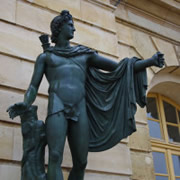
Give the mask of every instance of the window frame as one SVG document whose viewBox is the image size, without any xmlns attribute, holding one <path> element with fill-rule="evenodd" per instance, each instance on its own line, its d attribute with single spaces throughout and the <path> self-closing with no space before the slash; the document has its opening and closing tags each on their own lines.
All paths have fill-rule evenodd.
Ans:
<svg viewBox="0 0 180 180">
<path fill-rule="evenodd" d="M 175 176 L 174 170 L 173 163 L 172 155 L 175 155 L 180 156 L 180 143 L 178 142 L 173 142 L 169 141 L 168 131 L 167 129 L 167 125 L 173 125 L 174 127 L 174 124 L 169 122 L 166 122 L 165 113 L 164 109 L 163 102 L 164 101 L 170 104 L 174 107 L 175 107 L 177 119 L 177 126 L 180 133 L 180 118 L 178 112 L 179 111 L 180 113 L 180 105 L 177 104 L 168 98 L 162 95 L 154 93 L 149 93 L 147 97 L 150 98 L 154 98 L 156 99 L 156 103 L 158 116 L 159 119 L 149 118 L 147 116 L 147 120 L 155 121 L 160 123 L 160 128 L 162 139 L 155 138 L 150 136 L 150 140 L 152 148 L 152 151 L 156 152 L 160 152 L 165 154 L 166 166 L 169 180 L 175 180 L 176 178 L 180 178 L 180 176 Z M 154 174 L 157 176 L 163 176 L 168 177 L 163 174 L 157 173 Z"/>
</svg>

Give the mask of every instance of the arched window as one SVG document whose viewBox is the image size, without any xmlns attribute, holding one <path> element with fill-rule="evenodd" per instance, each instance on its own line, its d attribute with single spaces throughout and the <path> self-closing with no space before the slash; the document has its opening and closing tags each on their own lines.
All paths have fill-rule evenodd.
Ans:
<svg viewBox="0 0 180 180">
<path fill-rule="evenodd" d="M 179 105 L 175 103 L 171 100 L 161 95 L 157 94 L 149 94 L 148 96 L 147 111 L 147 115 L 152 147 L 153 153 L 154 167 L 156 178 L 156 180 L 180 180 L 180 105 Z"/>
</svg>

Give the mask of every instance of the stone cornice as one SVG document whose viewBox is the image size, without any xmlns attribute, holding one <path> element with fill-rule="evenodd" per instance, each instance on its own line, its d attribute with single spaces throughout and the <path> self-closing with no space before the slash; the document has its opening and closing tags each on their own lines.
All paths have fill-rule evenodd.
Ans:
<svg viewBox="0 0 180 180">
<path fill-rule="evenodd" d="M 123 20 L 118 17 L 116 17 L 116 21 L 117 23 L 121 23 L 127 26 L 138 30 L 146 33 L 152 36 L 157 37 L 161 39 L 171 43 L 178 46 L 179 45 L 179 41 L 177 41 L 174 39 L 168 37 L 161 34 L 159 34 L 150 30 L 147 28 L 142 27 L 136 24 L 126 21 Z"/>
<path fill-rule="evenodd" d="M 163 19 L 168 22 L 173 24 L 180 25 L 179 21 L 180 15 L 180 3 L 175 1 L 176 0 L 153 0 L 149 1 L 145 0 L 142 0 L 141 3 L 137 3 L 136 1 L 132 0 L 121 0 L 119 5 L 117 6 L 123 5 L 126 7 L 133 9 L 138 9 L 138 10 L 150 15 L 155 16 L 158 18 Z M 116 1 L 115 0 L 111 0 L 111 4 L 114 5 Z M 179 15 L 179 19 L 178 17 Z M 118 7 L 117 8 L 118 10 Z"/>
<path fill-rule="evenodd" d="M 172 36 L 172 35 L 168 34 L 168 36 L 165 34 L 161 33 L 156 30 L 157 26 L 156 28 L 155 24 L 157 24 L 158 28 L 163 27 L 167 29 L 172 30 L 172 32 L 176 32 L 176 33 L 180 32 L 180 26 L 171 22 L 156 16 L 150 13 L 137 8 L 129 4 L 127 4 L 123 2 L 121 2 L 119 6 L 116 10 L 115 12 L 116 20 L 117 23 L 122 23 L 126 25 L 139 30 L 150 34 L 151 35 L 157 36 L 176 45 L 179 45 L 179 40 Z M 139 21 L 141 20 L 136 21 L 130 17 L 128 13 L 131 13 L 131 15 L 141 18 L 143 21 L 143 22 Z M 145 23 L 144 21 L 147 21 L 154 23 L 154 27 L 153 29 L 147 22 Z"/>
<path fill-rule="evenodd" d="M 96 0 L 83 0 L 89 2 L 90 2 L 99 6 L 103 8 L 107 9 L 111 11 L 115 11 L 116 7 L 112 5 L 105 2 L 103 3 L 102 1 Z"/>
<path fill-rule="evenodd" d="M 168 23 L 168 24 L 178 28 L 180 28 L 180 26 L 174 22 L 173 21 L 169 21 L 169 20 L 165 18 L 160 16 L 160 15 L 158 16 L 156 15 L 152 12 L 146 11 L 148 10 L 141 8 L 143 7 L 139 8 L 137 7 L 139 6 L 133 6 L 132 4 L 124 3 L 126 2 L 121 2 L 122 5 L 125 5 L 123 6 L 130 10 L 134 10 L 133 11 L 138 13 L 142 15 L 145 14 L 143 15 L 148 16 L 158 20 L 158 21 L 162 21 L 162 25 L 164 23 Z M 161 14 L 160 12 L 159 14 Z M 179 12 L 178 14 L 180 14 Z"/>
<path fill-rule="evenodd" d="M 180 14 L 180 0 L 151 0 L 154 2 L 164 7 L 173 10 L 171 11 L 176 11 L 176 13 Z"/>
</svg>

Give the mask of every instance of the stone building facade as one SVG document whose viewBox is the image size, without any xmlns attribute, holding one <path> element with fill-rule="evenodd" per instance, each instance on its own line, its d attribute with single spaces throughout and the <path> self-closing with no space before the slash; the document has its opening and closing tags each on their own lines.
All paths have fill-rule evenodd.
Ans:
<svg viewBox="0 0 180 180">
<path fill-rule="evenodd" d="M 0 180 L 20 180 L 20 163 L 22 156 L 22 141 L 19 118 L 11 120 L 6 112 L 7 107 L 16 102 L 21 102 L 30 81 L 36 57 L 42 52 L 41 44 L 38 38 L 42 33 L 50 34 L 49 26 L 51 19 L 64 9 L 68 9 L 73 14 L 76 30 L 75 37 L 72 41 L 72 45 L 82 44 L 96 50 L 102 55 L 117 61 L 119 61 L 125 57 L 129 57 L 136 56 L 145 59 L 151 57 L 156 51 L 160 51 L 165 54 L 166 63 L 163 69 L 153 67 L 148 69 L 148 80 L 149 110 L 154 109 L 150 106 L 152 98 L 156 103 L 159 115 L 158 118 L 146 117 L 146 108 L 142 109 L 138 108 L 136 119 L 137 131 L 133 135 L 126 139 L 110 150 L 98 153 L 89 153 L 88 164 L 86 172 L 85 180 L 153 180 L 159 176 L 162 178 L 171 180 L 180 179 L 180 175 L 175 170 L 180 167 L 170 156 L 175 156 L 180 157 L 180 146 L 178 138 L 169 144 L 168 137 L 170 131 L 166 125 L 172 126 L 180 130 L 180 0 L 111 0 L 14 0 L 0 0 L 0 103 Z M 39 107 L 38 112 L 39 119 L 45 120 L 46 115 L 48 92 L 47 94 L 48 85 L 44 77 L 39 90 L 38 96 L 35 102 Z M 163 113 L 164 106 L 162 104 L 164 99 L 175 107 L 177 118 L 177 123 L 173 124 L 166 124 L 167 119 Z M 66 144 L 64 155 L 63 169 L 65 180 L 67 177 L 72 164 L 69 149 Z M 166 173 L 157 171 L 155 156 L 154 152 L 164 153 L 166 168 Z M 154 137 L 151 123 L 147 122 L 155 122 L 160 124 L 159 132 L 163 134 L 161 139 Z M 152 130 L 152 134 L 149 134 L 149 130 Z M 154 131 L 159 130 L 155 128 Z"/>
</svg>

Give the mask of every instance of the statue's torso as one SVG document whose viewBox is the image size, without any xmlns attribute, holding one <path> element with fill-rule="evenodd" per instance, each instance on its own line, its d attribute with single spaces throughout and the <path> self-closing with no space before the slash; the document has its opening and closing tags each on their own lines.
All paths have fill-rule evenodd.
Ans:
<svg viewBox="0 0 180 180">
<path fill-rule="evenodd" d="M 54 54 L 50 53 L 47 58 L 46 61 L 46 66 L 45 70 L 46 76 L 50 86 L 49 89 L 49 93 L 53 92 L 57 94 L 59 98 L 63 101 L 63 103 L 72 105 L 76 104 L 84 97 L 85 93 L 85 86 L 84 88 L 86 77 L 87 59 L 87 55 L 82 55 L 73 57 L 65 58 L 67 57 L 58 56 Z"/>
</svg>

